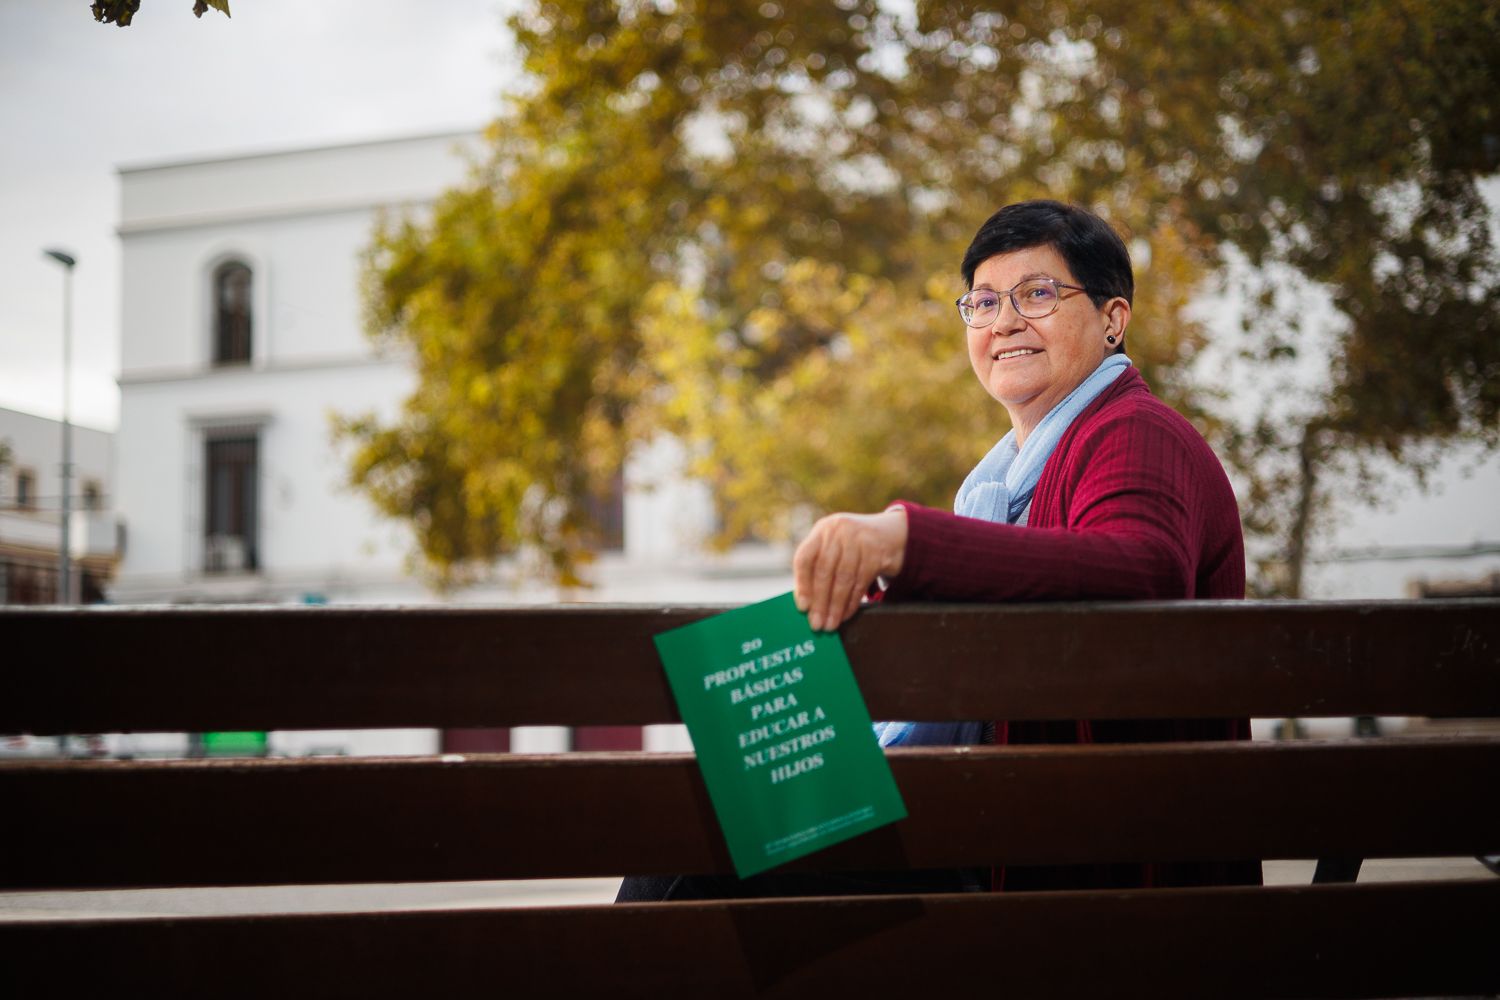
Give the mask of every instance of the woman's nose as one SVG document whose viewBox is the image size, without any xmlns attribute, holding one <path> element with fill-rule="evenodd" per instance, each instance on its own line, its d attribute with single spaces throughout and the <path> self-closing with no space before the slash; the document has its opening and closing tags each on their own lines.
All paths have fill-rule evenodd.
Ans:
<svg viewBox="0 0 1500 1000">
<path fill-rule="evenodd" d="M 1008 336 L 1017 332 L 1025 326 L 1025 320 L 1015 308 L 1009 296 L 1004 296 L 1000 301 L 995 318 L 990 325 L 990 332 L 997 335 Z"/>
</svg>

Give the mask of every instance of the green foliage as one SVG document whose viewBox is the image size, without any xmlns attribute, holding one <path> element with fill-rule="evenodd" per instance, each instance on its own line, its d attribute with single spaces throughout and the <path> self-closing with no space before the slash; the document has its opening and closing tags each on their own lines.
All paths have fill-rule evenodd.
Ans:
<svg viewBox="0 0 1500 1000">
<path fill-rule="evenodd" d="M 392 425 L 362 417 L 339 425 L 358 445 L 351 476 L 385 512 L 414 522 L 425 562 L 440 582 L 460 581 L 506 551 L 535 551 L 553 577 L 573 584 L 590 553 L 589 497 L 601 493 L 633 443 L 665 431 L 683 438 L 720 503 L 725 542 L 746 534 L 785 537 L 798 510 L 871 506 L 897 495 L 938 503 L 1005 427 L 1003 412 L 969 383 L 962 328 L 953 314 L 957 260 L 980 214 L 1036 186 L 1007 177 L 958 201 L 936 186 L 875 105 L 926 99 L 875 55 L 903 29 L 873 2 L 815 6 L 789 17 L 773 4 L 609 4 L 578 1 L 540 4 L 512 21 L 531 86 L 492 127 L 493 154 L 464 188 L 445 195 L 428 219 L 389 220 L 376 236 L 367 269 L 369 326 L 379 337 L 411 349 L 420 386 Z M 1147 303 L 1142 357 L 1176 363 L 1191 352 L 1191 327 L 1164 321 L 1153 338 Z M 1173 232 L 1161 232 L 1162 260 L 1190 273 L 1194 255 Z M 1163 293 L 1160 311 L 1169 320 L 1183 300 Z"/>
<path fill-rule="evenodd" d="M 377 338 L 415 358 L 419 386 L 392 424 L 361 417 L 339 425 L 357 447 L 351 477 L 387 513 L 415 524 L 424 561 L 441 583 L 463 579 L 505 552 L 536 552 L 553 578 L 574 583 L 592 548 L 587 498 L 601 494 L 632 446 L 662 432 L 679 436 L 719 502 L 724 538 L 785 536 L 806 513 L 877 507 L 895 496 L 944 505 L 963 474 L 1005 428 L 1003 411 L 972 383 L 953 300 L 959 256 L 978 223 L 1002 203 L 1042 195 L 1089 204 L 1124 231 L 1138 260 L 1138 297 L 1128 347 L 1156 388 L 1242 461 L 1250 526 L 1286 524 L 1285 514 L 1287 456 L 1306 454 L 1313 478 L 1338 447 L 1377 447 L 1410 463 L 1415 439 L 1496 435 L 1495 255 L 1475 177 L 1495 169 L 1494 10 L 1477 0 L 1430 9 L 1390 0 L 1361 7 L 1278 0 L 1268 5 L 1032 2 L 1009 16 L 954 2 L 925 3 L 912 21 L 867 0 L 787 7 L 772 2 L 549 0 L 511 19 L 527 82 L 490 130 L 491 155 L 426 217 L 386 220 L 366 262 L 368 325 Z M 1346 327 L 1329 360 L 1329 388 L 1308 415 L 1316 448 L 1267 414 L 1251 425 L 1213 416 L 1191 373 L 1204 336 L 1186 308 L 1231 247 L 1264 276 L 1283 268 L 1329 290 Z M 1271 359 L 1295 356 L 1297 330 L 1259 330 Z"/>
<path fill-rule="evenodd" d="M 1254 269 L 1238 291 L 1259 308 L 1247 325 L 1246 355 L 1269 388 L 1257 413 L 1207 426 L 1239 474 L 1247 530 L 1261 538 L 1260 592 L 1298 595 L 1311 538 L 1345 498 L 1374 495 L 1382 456 L 1422 478 L 1444 443 L 1464 439 L 1500 445 L 1500 264 L 1494 244 L 1494 213 L 1477 186 L 1500 165 L 1496 91 L 1500 9 L 1479 0 L 1426 6 L 1395 0 L 1357 5 L 1289 0 L 1250 6 L 1211 0 L 1178 3 L 1030 3 L 1007 17 L 955 2 L 923 6 L 919 72 L 953 95 L 944 110 L 961 128 L 991 113 L 984 129 L 1040 155 L 1031 169 L 1050 184 L 1093 185 L 1134 182 L 1152 207 L 1170 206 L 1197 238 L 1213 244 L 1220 265 L 1242 258 Z M 1333 315 L 1307 314 L 1301 300 L 1310 288 L 1327 296 Z M 995 100 L 995 69 L 1004 80 L 997 89 L 1022 101 Z M 988 165 L 956 161 L 982 178 Z M 1286 405 L 1298 388 L 1308 397 Z"/>
<path fill-rule="evenodd" d="M 113 23 L 120 27 L 129 26 L 135 14 L 139 10 L 140 0 L 94 0 L 91 8 L 95 20 L 105 23 Z"/>
<path fill-rule="evenodd" d="M 129 26 L 140 7 L 140 0 L 94 0 L 91 9 L 95 20 L 104 23 L 113 23 L 120 27 Z M 195 0 L 193 12 L 198 18 L 210 8 L 221 11 L 226 17 L 230 17 L 229 0 Z"/>
<path fill-rule="evenodd" d="M 1245 482 L 1247 528 L 1272 542 L 1259 584 L 1263 592 L 1298 595 L 1311 537 L 1337 508 L 1335 495 L 1371 495 L 1378 454 L 1422 476 L 1439 453 L 1437 443 L 1462 439 L 1500 445 L 1500 261 L 1494 242 L 1493 209 L 1480 194 L 1477 182 L 1500 168 L 1500 126 L 1496 97 L 1500 9 L 1481 1 L 1419 5 L 1393 0 L 1356 6 L 1286 0 L 1265 7 L 1195 1 L 1175 10 L 1159 5 L 1113 7 L 1101 66 L 1121 112 L 1090 119 L 1090 128 L 1138 151 L 1179 197 L 1193 226 L 1222 247 L 1234 247 L 1255 270 L 1242 292 L 1262 306 L 1250 329 L 1249 353 L 1261 370 L 1284 373 L 1258 414 L 1224 430 L 1219 447 L 1233 458 Z M 1335 316 L 1308 320 L 1300 300 L 1309 287 L 1327 296 Z M 1288 412 L 1284 397 L 1312 381 L 1310 397 Z M 1322 359 L 1322 376 L 1307 378 Z"/>
</svg>

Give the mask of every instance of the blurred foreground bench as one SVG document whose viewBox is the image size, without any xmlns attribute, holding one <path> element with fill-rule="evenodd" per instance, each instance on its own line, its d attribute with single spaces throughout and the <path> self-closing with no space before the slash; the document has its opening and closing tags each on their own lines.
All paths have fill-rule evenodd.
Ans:
<svg viewBox="0 0 1500 1000">
<path fill-rule="evenodd" d="M 1359 997 L 1500 992 L 1500 878 L 1451 882 L 819 899 L 350 914 L 0 922 L 0 995 L 310 996 L 577 995 L 911 995 L 980 990 L 1021 997 L 1081 995 Z M 0 764 L 0 889 L 34 889 L 470 880 L 732 871 L 690 754 L 593 753 L 422 758 L 12 762 Z M 596 606 L 518 610 L 345 608 L 0 610 L 0 733 L 642 724 L 676 720 L 649 636 L 712 610 Z M 1038 719 L 1396 715 L 1500 717 L 1500 600 L 1355 604 L 1253 603 L 877 607 L 844 629 L 845 642 L 873 717 Z M 1316 743 L 991 747 L 890 753 L 910 819 L 807 858 L 801 868 L 858 869 L 1143 860 L 1469 856 L 1500 851 L 1500 738 L 1392 738 Z"/>
</svg>

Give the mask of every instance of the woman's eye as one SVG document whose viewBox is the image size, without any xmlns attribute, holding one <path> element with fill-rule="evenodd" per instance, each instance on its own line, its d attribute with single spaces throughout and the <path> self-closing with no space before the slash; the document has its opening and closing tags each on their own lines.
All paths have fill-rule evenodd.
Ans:
<svg viewBox="0 0 1500 1000">
<path fill-rule="evenodd" d="M 1042 300 L 1050 298 L 1053 294 L 1053 290 L 1051 286 L 1046 284 L 1038 284 L 1032 286 L 1025 290 L 1023 294 L 1032 299 L 1037 300 Z"/>
<path fill-rule="evenodd" d="M 987 310 L 995 307 L 998 303 L 998 297 L 992 294 L 976 298 L 973 303 L 973 308 L 979 311 Z"/>
</svg>

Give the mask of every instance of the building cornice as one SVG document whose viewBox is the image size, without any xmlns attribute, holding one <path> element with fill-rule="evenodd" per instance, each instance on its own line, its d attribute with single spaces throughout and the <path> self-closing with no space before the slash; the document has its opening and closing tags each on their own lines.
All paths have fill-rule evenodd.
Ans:
<svg viewBox="0 0 1500 1000">
<path fill-rule="evenodd" d="M 342 203 L 293 204 L 219 212 L 201 213 L 131 221 L 116 227 L 116 235 L 123 239 L 138 236 L 239 224 L 247 222 L 273 222 L 287 219 L 370 213 L 377 211 L 406 211 L 430 207 L 435 199 L 431 197 L 413 197 L 405 199 L 362 198 Z"/>
<path fill-rule="evenodd" d="M 227 161 L 241 161 L 303 155 L 314 153 L 383 146 L 410 144 L 447 140 L 460 141 L 481 139 L 485 131 L 480 128 L 442 130 L 434 132 L 372 138 L 343 142 L 333 142 L 310 146 L 291 146 L 213 155 L 206 154 L 162 161 L 117 165 L 116 170 L 120 175 L 222 164 Z"/>
<path fill-rule="evenodd" d="M 259 380 L 269 375 L 282 374 L 298 374 L 333 370 L 390 367 L 407 368 L 407 361 L 398 357 L 349 356 L 287 363 L 271 363 L 259 366 L 244 365 L 215 367 L 189 366 L 140 370 L 121 374 L 116 381 L 121 388 L 136 386 L 195 381 L 199 382 L 226 381 L 248 377 Z"/>
</svg>

